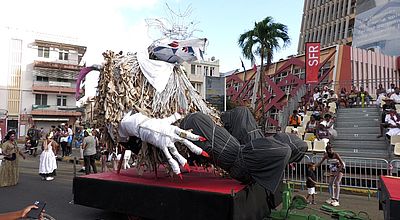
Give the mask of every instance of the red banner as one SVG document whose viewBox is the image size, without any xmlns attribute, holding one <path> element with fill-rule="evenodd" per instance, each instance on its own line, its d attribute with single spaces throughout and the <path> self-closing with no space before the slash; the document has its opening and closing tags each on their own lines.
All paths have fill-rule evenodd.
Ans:
<svg viewBox="0 0 400 220">
<path fill-rule="evenodd" d="M 306 45 L 306 50 L 305 57 L 306 55 L 305 61 L 306 59 L 306 83 L 317 83 L 318 81 L 318 76 L 320 64 L 320 43 L 318 42 L 307 42 Z"/>
</svg>

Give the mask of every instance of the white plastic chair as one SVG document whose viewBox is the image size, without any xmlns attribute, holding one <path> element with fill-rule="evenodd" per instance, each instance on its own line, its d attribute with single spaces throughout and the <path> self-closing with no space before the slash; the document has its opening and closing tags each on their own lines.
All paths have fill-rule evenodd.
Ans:
<svg viewBox="0 0 400 220">
<path fill-rule="evenodd" d="M 313 144 L 314 144 L 314 146 L 313 151 L 316 152 L 325 152 L 325 148 L 327 144 L 325 141 L 321 140 L 315 140 Z"/>
<path fill-rule="evenodd" d="M 391 136 L 390 140 L 390 144 L 393 145 L 397 144 L 395 143 L 400 143 L 400 135 L 394 135 L 392 136 Z"/>
<path fill-rule="evenodd" d="M 295 127 L 293 126 L 286 126 L 285 131 L 285 133 L 291 133 L 293 128 Z"/>
<path fill-rule="evenodd" d="M 304 140 L 308 140 L 312 137 L 316 135 L 313 133 L 305 133 L 304 138 Z"/>
<path fill-rule="evenodd" d="M 313 145 L 312 141 L 306 140 L 303 141 L 307 144 L 308 148 L 307 151 L 308 151 L 312 152 L 313 150 Z"/>
<path fill-rule="evenodd" d="M 305 128 L 307 124 L 310 120 L 311 116 L 308 115 L 304 115 L 303 118 L 302 123 L 302 127 L 304 127 Z"/>
<path fill-rule="evenodd" d="M 399 156 L 400 156 L 400 143 L 396 143 L 394 147 L 394 155 Z"/>
<path fill-rule="evenodd" d="M 303 127 L 297 127 L 297 133 L 300 138 L 302 138 L 305 132 L 305 128 Z"/>
</svg>

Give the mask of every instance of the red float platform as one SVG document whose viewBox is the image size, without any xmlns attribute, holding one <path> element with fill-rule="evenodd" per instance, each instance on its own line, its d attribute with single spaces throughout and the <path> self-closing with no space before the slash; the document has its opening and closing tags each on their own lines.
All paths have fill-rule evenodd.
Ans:
<svg viewBox="0 0 400 220">
<path fill-rule="evenodd" d="M 73 183 L 74 203 L 77 204 L 150 219 L 177 220 L 182 219 L 197 219 L 201 220 L 208 219 L 262 219 L 269 214 L 269 208 L 267 202 L 267 196 L 264 189 L 257 184 L 243 185 L 239 182 L 232 179 L 222 178 L 211 173 L 203 171 L 195 171 L 183 174 L 183 180 L 178 179 L 165 176 L 160 176 L 156 179 L 154 173 L 146 173 L 140 177 L 137 173 L 135 168 L 127 170 L 121 170 L 120 174 L 113 172 L 100 173 L 77 177 L 74 178 Z"/>
<path fill-rule="evenodd" d="M 386 176 L 380 176 L 380 183 L 379 192 L 380 190 L 379 199 L 379 208 L 384 211 L 384 219 L 387 220 L 399 220 L 400 218 L 400 177 Z"/>
</svg>

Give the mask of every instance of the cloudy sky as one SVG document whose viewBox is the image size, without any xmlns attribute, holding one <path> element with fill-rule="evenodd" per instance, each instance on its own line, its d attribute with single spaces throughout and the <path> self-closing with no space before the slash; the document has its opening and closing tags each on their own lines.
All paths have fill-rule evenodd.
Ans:
<svg viewBox="0 0 400 220">
<path fill-rule="evenodd" d="M 83 0 L 14 0 L 3 2 L 0 8 L 0 25 L 15 27 L 41 32 L 79 38 L 80 42 L 88 48 L 85 59 L 88 65 L 99 63 L 103 60 L 101 54 L 105 50 L 110 49 L 116 51 L 136 51 L 140 48 L 148 47 L 155 35 L 148 31 L 145 19 L 150 18 L 168 18 L 169 14 L 166 8 L 166 3 L 176 12 L 185 12 L 189 7 L 192 13 L 184 20 L 196 22 L 198 31 L 194 33 L 196 37 L 206 37 L 209 41 L 206 51 L 206 57 L 215 57 L 220 60 L 220 71 L 225 72 L 240 68 L 241 49 L 236 45 L 239 35 L 253 28 L 256 21 L 260 21 L 267 16 L 272 16 L 276 21 L 287 25 L 292 42 L 291 46 L 275 54 L 274 61 L 289 55 L 296 54 L 303 6 L 303 0 L 254 0 L 242 1 L 220 0 L 117 0 L 110 1 L 100 0 L 95 1 Z M 250 69 L 250 61 L 244 60 L 246 66 Z"/>
</svg>

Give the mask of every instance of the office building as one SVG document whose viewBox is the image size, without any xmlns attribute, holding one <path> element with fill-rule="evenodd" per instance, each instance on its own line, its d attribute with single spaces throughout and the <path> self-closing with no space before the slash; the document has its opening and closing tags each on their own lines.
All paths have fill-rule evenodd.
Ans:
<svg viewBox="0 0 400 220">
<path fill-rule="evenodd" d="M 73 124 L 80 118 L 81 113 L 76 106 L 76 102 L 74 96 L 76 88 L 76 77 L 82 67 L 81 62 L 82 58 L 86 51 L 86 47 L 79 44 L 77 39 L 73 38 L 47 34 L 7 27 L 3 27 L 0 48 L 7 52 L 1 60 L 0 68 L 0 72 L 4 79 L 0 85 L 0 96 L 5 97 L 0 103 L 0 109 L 7 109 L 7 117 L 5 123 L 1 123 L 3 130 L 15 129 L 21 137 L 25 135 L 28 128 L 34 123 L 38 128 L 44 127 L 45 131 L 49 129 L 51 125 L 56 125 L 63 123 Z"/>
</svg>

